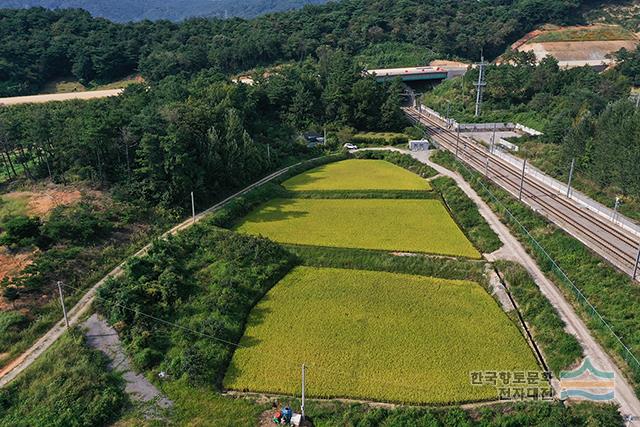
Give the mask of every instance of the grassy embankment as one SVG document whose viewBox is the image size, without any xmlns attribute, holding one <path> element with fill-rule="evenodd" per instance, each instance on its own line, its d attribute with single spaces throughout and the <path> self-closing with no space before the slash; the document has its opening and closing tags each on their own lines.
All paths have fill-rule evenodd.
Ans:
<svg viewBox="0 0 640 427">
<path fill-rule="evenodd" d="M 0 389 L 0 426 L 12 427 L 19 426 L 90 426 L 105 425 L 116 419 L 127 405 L 128 399 L 125 393 L 123 380 L 107 369 L 108 361 L 104 354 L 96 350 L 89 349 L 84 342 L 84 336 L 77 328 L 66 333 L 25 372 L 7 387 Z"/>
</svg>

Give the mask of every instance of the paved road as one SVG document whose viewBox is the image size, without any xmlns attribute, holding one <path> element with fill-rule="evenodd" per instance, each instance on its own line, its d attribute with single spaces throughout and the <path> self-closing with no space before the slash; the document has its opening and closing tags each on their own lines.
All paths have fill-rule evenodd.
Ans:
<svg viewBox="0 0 640 427">
<path fill-rule="evenodd" d="M 523 266 L 534 279 L 541 291 L 554 307 L 566 325 L 566 330 L 577 338 L 583 347 L 584 355 L 590 357 L 595 366 L 606 371 L 611 371 L 615 373 L 615 392 L 616 400 L 620 406 L 620 412 L 625 416 L 640 417 L 640 401 L 634 392 L 633 388 L 625 378 L 615 363 L 593 337 L 586 325 L 553 282 L 548 279 L 518 240 L 484 201 L 466 181 L 459 175 L 429 160 L 429 152 L 422 151 L 416 152 L 410 152 L 406 150 L 394 149 L 394 151 L 403 152 L 432 167 L 441 174 L 453 178 L 461 189 L 474 201 L 482 215 L 491 227 L 498 235 L 504 246 L 499 250 L 485 257 L 490 261 L 497 259 L 505 259 L 517 262 Z M 627 425 L 636 427 L 640 426 L 640 418 Z"/>
<path fill-rule="evenodd" d="M 522 201 L 526 204 L 590 248 L 623 272 L 632 275 L 640 243 L 640 238 L 633 233 L 597 214 L 575 200 L 562 195 L 545 183 L 526 175 L 522 187 Z M 438 119 L 422 114 L 419 119 L 431 137 L 444 148 L 458 155 L 461 160 L 516 197 L 520 195 L 520 186 L 522 170 L 494 154 L 488 152 L 487 148 L 461 134 L 459 143 L 457 143 L 455 133 L 447 130 L 442 122 Z M 408 114 L 417 114 L 417 109 L 407 109 Z"/>
<path fill-rule="evenodd" d="M 13 105 L 35 103 L 43 103 L 55 101 L 62 101 L 78 99 L 83 100 L 117 96 L 121 94 L 124 89 L 111 89 L 109 90 L 104 90 L 88 91 L 67 93 L 24 96 L 4 98 L 0 98 L 0 106 L 5 105 Z"/>
</svg>

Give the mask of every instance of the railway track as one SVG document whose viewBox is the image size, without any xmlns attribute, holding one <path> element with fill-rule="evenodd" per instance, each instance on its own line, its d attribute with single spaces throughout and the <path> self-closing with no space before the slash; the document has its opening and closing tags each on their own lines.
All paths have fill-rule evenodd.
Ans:
<svg viewBox="0 0 640 427">
<path fill-rule="evenodd" d="M 638 253 L 639 241 L 619 228 L 567 198 L 533 178 L 525 175 L 522 191 L 522 200 L 535 210 L 539 211 L 549 219 L 581 241 L 623 272 L 632 275 Z M 405 108 L 405 112 L 412 120 L 425 126 L 428 134 L 444 148 L 458 156 L 464 162 L 516 197 L 519 195 L 522 170 L 494 155 L 482 146 L 462 135 L 458 138 L 457 133 L 447 129 L 444 123 L 437 119 L 412 108 Z"/>
</svg>

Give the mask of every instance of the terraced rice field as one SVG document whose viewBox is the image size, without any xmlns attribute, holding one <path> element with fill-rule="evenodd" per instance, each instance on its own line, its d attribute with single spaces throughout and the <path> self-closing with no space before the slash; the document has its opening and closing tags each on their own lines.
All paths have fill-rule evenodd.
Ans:
<svg viewBox="0 0 640 427">
<path fill-rule="evenodd" d="M 417 175 L 391 163 L 381 160 L 350 159 L 321 166 L 291 178 L 283 183 L 284 188 L 293 191 L 317 191 L 340 190 L 430 190 L 431 188 L 428 182 Z"/>
<path fill-rule="evenodd" d="M 247 216 L 237 228 L 239 232 L 265 236 L 280 243 L 425 253 L 480 258 L 480 254 L 473 246 L 462 232 L 439 200 L 341 199 L 274 199 L 262 205 Z"/>
<path fill-rule="evenodd" d="M 233 389 L 300 395 L 300 369 L 302 362 L 307 365 L 307 395 L 318 397 L 345 397 L 413 403 L 448 403 L 496 399 L 497 389 L 491 386 L 474 386 L 470 384 L 470 371 L 539 371 L 536 360 L 517 328 L 481 286 L 475 283 L 393 273 L 323 268 L 298 267 L 277 284 L 252 311 L 245 335 L 236 351 L 224 382 L 225 387 Z"/>
</svg>

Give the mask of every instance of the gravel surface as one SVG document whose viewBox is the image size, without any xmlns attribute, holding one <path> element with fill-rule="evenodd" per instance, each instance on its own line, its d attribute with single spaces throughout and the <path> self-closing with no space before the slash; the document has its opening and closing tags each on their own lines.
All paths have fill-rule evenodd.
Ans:
<svg viewBox="0 0 640 427">
<path fill-rule="evenodd" d="M 109 367 L 117 372 L 121 373 L 126 383 L 125 390 L 130 396 L 133 401 L 145 403 L 152 402 L 156 403 L 160 408 L 167 408 L 172 406 L 172 402 L 161 394 L 159 390 L 146 378 L 141 374 L 134 372 L 129 359 L 123 349 L 117 333 L 107 322 L 96 314 L 94 314 L 88 319 L 80 325 L 86 329 L 85 334 L 87 338 L 87 342 L 90 346 L 103 352 L 111 360 Z"/>
</svg>

